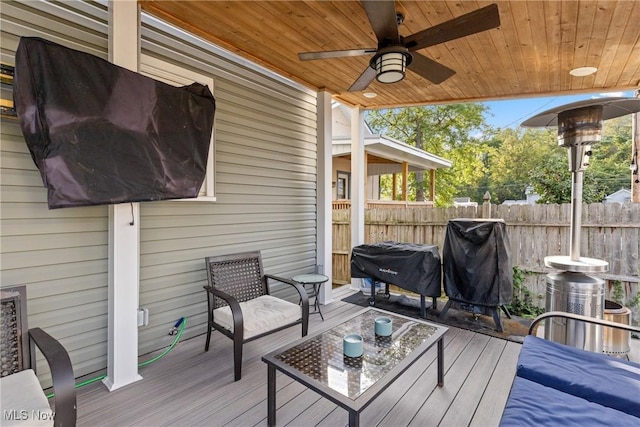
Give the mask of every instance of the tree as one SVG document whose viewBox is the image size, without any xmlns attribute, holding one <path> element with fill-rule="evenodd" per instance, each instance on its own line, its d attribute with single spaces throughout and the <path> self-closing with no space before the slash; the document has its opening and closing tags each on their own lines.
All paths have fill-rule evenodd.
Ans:
<svg viewBox="0 0 640 427">
<path fill-rule="evenodd" d="M 631 143 L 631 121 L 630 116 L 626 116 L 604 122 L 601 142 L 593 145 L 588 167 L 585 171 L 583 177 L 583 202 L 588 203 L 602 202 L 605 196 L 622 188 L 627 188 L 629 184 L 629 147 Z M 539 167 L 531 170 L 529 176 L 535 190 L 541 197 L 538 203 L 571 203 L 571 175 L 567 158 L 567 148 L 561 147 L 556 147 Z"/>
<path fill-rule="evenodd" d="M 471 186 L 484 176 L 484 168 L 483 157 L 486 150 L 484 136 L 489 129 L 482 114 L 487 109 L 483 104 L 470 103 L 468 104 L 457 104 L 368 111 L 365 119 L 374 132 L 391 137 L 452 161 L 453 167 L 437 170 L 436 175 L 436 205 L 442 206 L 452 203 L 453 197 L 460 195 L 459 191 Z M 413 175 L 408 184 L 419 196 L 429 182 Z"/>
<path fill-rule="evenodd" d="M 531 186 L 530 173 L 546 162 L 546 160 L 557 147 L 554 129 L 518 129 L 506 128 L 497 132 L 491 144 L 491 149 L 488 153 L 487 165 L 488 175 L 486 191 L 491 192 L 493 203 L 500 203 L 509 199 L 524 199 L 526 187 Z"/>
<path fill-rule="evenodd" d="M 598 183 L 605 195 L 610 194 L 623 188 L 630 188 L 629 175 L 629 165 L 631 160 L 632 128 L 632 116 L 629 115 L 605 121 L 603 125 L 602 137 L 602 141 L 592 147 L 593 154 L 590 161 L 590 165 L 587 172 L 592 174 L 598 179 Z"/>
</svg>

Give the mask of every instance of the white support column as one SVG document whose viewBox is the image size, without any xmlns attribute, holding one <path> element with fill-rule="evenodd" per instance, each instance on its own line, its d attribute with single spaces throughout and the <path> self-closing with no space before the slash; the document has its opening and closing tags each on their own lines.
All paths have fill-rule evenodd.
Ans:
<svg viewBox="0 0 640 427">
<path fill-rule="evenodd" d="M 365 243 L 364 238 L 364 216 L 365 194 L 365 185 L 366 181 L 365 168 L 364 129 L 364 110 L 360 107 L 354 107 L 351 111 L 351 217 L 351 247 L 357 246 Z M 359 287 L 359 279 L 352 279 L 351 286 L 357 290 Z"/>
<path fill-rule="evenodd" d="M 113 205 L 109 206 L 109 265 L 108 278 L 109 282 L 108 303 L 108 350 L 107 375 L 103 382 L 110 391 L 115 390 L 143 378 L 138 373 L 138 335 L 137 316 L 139 297 L 139 203 Z M 109 5 L 109 58 L 112 63 L 137 72 L 138 68 L 140 15 L 137 0 L 110 0 Z"/>
<path fill-rule="evenodd" d="M 319 296 L 319 302 L 326 305 L 332 301 L 332 190 L 331 185 L 332 177 L 332 97 L 327 91 L 320 91 L 317 96 L 317 124 L 318 128 L 317 143 L 317 248 L 317 263 L 323 266 L 323 274 L 329 277 L 329 281 L 322 286 L 322 291 Z"/>
</svg>

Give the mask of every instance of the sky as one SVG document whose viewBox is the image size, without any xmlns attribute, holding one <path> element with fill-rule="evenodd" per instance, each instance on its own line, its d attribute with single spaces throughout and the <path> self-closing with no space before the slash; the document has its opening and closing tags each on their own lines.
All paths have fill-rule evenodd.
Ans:
<svg viewBox="0 0 640 427">
<path fill-rule="evenodd" d="M 523 121 L 539 113 L 555 107 L 570 103 L 594 98 L 611 97 L 617 96 L 634 97 L 633 91 L 626 91 L 624 92 L 596 93 L 590 93 L 578 95 L 530 98 L 514 100 L 492 101 L 482 103 L 491 109 L 485 115 L 487 122 L 494 127 L 503 128 L 509 127 L 514 128 L 518 128 Z"/>
</svg>

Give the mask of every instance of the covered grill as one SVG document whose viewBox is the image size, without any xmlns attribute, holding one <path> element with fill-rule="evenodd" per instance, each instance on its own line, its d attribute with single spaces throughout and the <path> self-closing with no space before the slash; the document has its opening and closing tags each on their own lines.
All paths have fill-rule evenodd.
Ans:
<svg viewBox="0 0 640 427">
<path fill-rule="evenodd" d="M 440 315 L 442 319 L 453 303 L 457 303 L 462 308 L 478 314 L 489 314 L 493 316 L 498 331 L 502 331 L 499 310 L 499 306 L 510 317 L 504 305 L 512 302 L 513 286 L 513 273 L 510 256 L 509 242 L 504 221 L 487 219 L 455 219 L 448 222 L 443 251 L 443 264 L 445 293 L 449 299 Z"/>
<path fill-rule="evenodd" d="M 392 284 L 399 287 L 419 294 L 421 298 L 421 316 L 425 318 L 425 297 L 433 297 L 435 306 L 435 299 L 441 295 L 441 262 L 437 245 L 401 243 L 391 241 L 379 242 L 381 243 L 359 245 L 352 249 L 351 262 L 351 278 L 371 278 L 371 290 L 370 305 L 375 305 L 375 281 L 386 283 L 385 296 L 389 296 L 388 284 Z"/>
</svg>

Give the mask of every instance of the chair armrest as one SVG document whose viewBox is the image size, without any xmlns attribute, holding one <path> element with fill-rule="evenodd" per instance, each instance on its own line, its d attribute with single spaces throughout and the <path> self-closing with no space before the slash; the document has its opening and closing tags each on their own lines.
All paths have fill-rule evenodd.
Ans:
<svg viewBox="0 0 640 427">
<path fill-rule="evenodd" d="M 211 286 L 204 286 L 204 290 L 205 289 L 212 294 L 224 300 L 229 306 L 231 310 L 234 326 L 234 335 L 238 334 L 242 334 L 243 328 L 243 317 L 241 308 L 236 298 L 231 295 L 224 292 Z M 243 335 L 238 335 L 241 340 Z"/>
<path fill-rule="evenodd" d="M 55 395 L 55 411 L 54 426 L 76 426 L 77 406 L 76 398 L 75 379 L 71 362 L 68 354 L 65 348 L 55 339 L 39 328 L 33 328 L 28 331 L 30 340 L 31 352 L 31 366 L 35 369 L 35 353 L 34 344 L 38 347 L 45 357 L 49 365 L 52 377 L 53 388 Z"/>
<path fill-rule="evenodd" d="M 634 332 L 640 333 L 640 328 L 638 327 L 627 325 L 622 323 L 607 321 L 609 320 L 599 319 L 587 316 L 571 313 L 556 311 L 544 313 L 534 319 L 529 328 L 528 334 L 532 336 L 535 326 L 541 321 L 548 318 L 558 317 L 582 321 L 598 325 Z"/>
<path fill-rule="evenodd" d="M 309 306 L 308 295 L 306 291 L 302 285 L 297 282 L 290 279 L 280 277 L 272 275 L 265 274 L 265 278 L 275 280 L 294 287 L 297 291 L 300 296 L 303 305 L 303 309 Z"/>
</svg>

